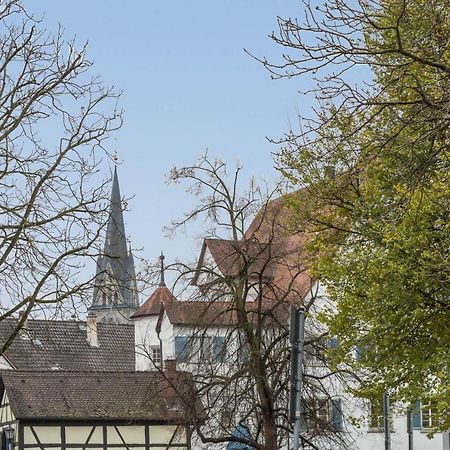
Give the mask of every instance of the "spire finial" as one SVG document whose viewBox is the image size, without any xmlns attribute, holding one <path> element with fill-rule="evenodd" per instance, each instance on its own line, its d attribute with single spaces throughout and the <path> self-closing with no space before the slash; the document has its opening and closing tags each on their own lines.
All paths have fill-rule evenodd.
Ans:
<svg viewBox="0 0 450 450">
<path fill-rule="evenodd" d="M 119 158 L 118 156 L 117 145 L 117 138 L 114 138 L 114 143 L 116 148 L 115 149 L 114 153 L 112 157 L 113 163 L 114 161 L 115 166 L 117 166 Z"/>
<path fill-rule="evenodd" d="M 166 286 L 164 276 L 164 272 L 165 270 L 164 265 L 164 261 L 165 257 L 162 251 L 160 257 L 159 255 L 160 263 L 160 281 L 159 286 L 164 287 Z"/>
</svg>

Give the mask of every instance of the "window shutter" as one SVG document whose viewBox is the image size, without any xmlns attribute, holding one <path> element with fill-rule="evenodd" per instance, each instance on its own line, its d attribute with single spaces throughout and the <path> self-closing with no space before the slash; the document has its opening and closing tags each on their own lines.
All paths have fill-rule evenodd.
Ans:
<svg viewBox="0 0 450 450">
<path fill-rule="evenodd" d="M 226 350 L 225 337 L 223 336 L 215 336 L 213 340 L 213 357 L 214 361 L 219 362 L 224 362 L 226 354 Z"/>
<path fill-rule="evenodd" d="M 364 351 L 363 347 L 357 346 L 355 349 L 355 358 L 357 361 L 361 361 L 363 359 L 363 355 Z"/>
<path fill-rule="evenodd" d="M 342 431 L 343 429 L 343 422 L 342 403 L 341 399 L 331 399 L 331 423 L 334 430 L 338 431 Z"/>
<path fill-rule="evenodd" d="M 416 401 L 412 412 L 413 416 L 412 419 L 412 423 L 413 429 L 420 429 L 422 428 L 421 423 L 421 403 L 420 401 Z"/>
<path fill-rule="evenodd" d="M 177 361 L 184 362 L 188 361 L 189 357 L 190 350 L 189 347 L 189 338 L 185 336 L 176 336 L 175 339 L 175 353 Z"/>
<path fill-rule="evenodd" d="M 339 342 L 337 337 L 331 337 L 328 341 L 328 348 L 333 349 L 337 349 L 339 346 Z"/>
</svg>

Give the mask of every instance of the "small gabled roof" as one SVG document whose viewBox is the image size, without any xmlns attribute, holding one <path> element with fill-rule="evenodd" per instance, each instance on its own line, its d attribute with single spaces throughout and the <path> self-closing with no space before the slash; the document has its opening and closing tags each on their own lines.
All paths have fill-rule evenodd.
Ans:
<svg viewBox="0 0 450 450">
<path fill-rule="evenodd" d="M 107 420 L 146 421 L 158 423 L 183 424 L 188 422 L 187 405 L 197 404 L 193 391 L 192 376 L 186 372 L 176 372 L 176 376 L 169 382 L 164 373 L 151 371 L 141 372 L 67 372 L 35 371 L 1 371 L 1 391 L 6 391 L 12 411 L 16 419 L 59 420 Z M 175 394 L 169 394 L 169 385 L 175 388 Z"/>
<path fill-rule="evenodd" d="M 170 290 L 165 286 L 159 286 L 145 302 L 141 306 L 131 317 L 132 319 L 140 317 L 150 316 L 154 315 L 158 315 L 161 313 L 162 307 L 170 304 L 177 301 L 177 300 Z"/>
</svg>

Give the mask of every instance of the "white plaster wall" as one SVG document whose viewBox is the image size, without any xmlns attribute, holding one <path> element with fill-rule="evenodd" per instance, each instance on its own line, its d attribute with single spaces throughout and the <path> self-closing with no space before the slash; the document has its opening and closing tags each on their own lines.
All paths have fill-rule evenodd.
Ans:
<svg viewBox="0 0 450 450">
<path fill-rule="evenodd" d="M 155 449 L 163 449 L 180 450 L 186 446 L 180 447 L 176 444 L 186 444 L 186 435 L 184 427 L 177 427 L 173 425 L 156 425 L 149 427 L 149 436 L 151 445 L 160 445 L 160 447 L 151 447 Z M 118 429 L 126 443 L 133 444 L 142 444 L 142 447 L 136 447 L 140 450 L 145 450 L 145 441 L 144 426 L 140 425 L 136 425 L 126 426 L 107 426 L 107 440 L 109 444 L 123 444 L 122 438 L 118 435 Z M 52 444 L 56 445 L 61 444 L 61 434 L 59 426 L 45 426 L 33 425 L 34 430 L 42 444 Z M 92 430 L 92 426 L 75 426 L 66 425 L 66 443 L 74 445 L 79 444 L 81 449 L 86 441 Z M 24 428 L 24 443 L 27 445 L 37 445 L 32 450 L 40 450 L 37 442 L 30 428 L 26 426 Z M 89 444 L 103 444 L 103 436 L 102 427 L 96 427 L 93 433 L 89 439 Z M 122 450 L 126 450 L 125 444 Z"/>
<path fill-rule="evenodd" d="M 6 359 L 2 354 L 0 357 L 0 370 L 9 369 L 15 369 L 12 366 Z"/>
<path fill-rule="evenodd" d="M 152 346 L 159 346 L 160 342 L 156 330 L 158 316 L 147 316 L 134 319 L 135 335 L 136 369 L 138 371 L 155 369 L 149 358 L 149 348 Z M 173 328 L 165 315 L 162 321 L 160 336 L 163 348 L 162 353 L 163 362 L 166 359 L 174 356 L 173 341 Z"/>
<path fill-rule="evenodd" d="M 354 431 L 354 437 L 355 441 L 351 448 L 355 450 L 379 450 L 384 448 L 384 441 L 385 437 L 383 433 L 369 431 L 366 424 L 360 429 Z M 444 433 L 437 433 L 432 439 L 428 438 L 426 432 L 419 430 L 413 430 L 413 448 L 417 450 L 448 450 L 449 447 L 444 447 Z M 393 418 L 393 431 L 391 431 L 391 446 L 392 450 L 408 450 L 408 436 L 407 431 L 406 416 L 402 415 L 398 415 Z"/>
</svg>

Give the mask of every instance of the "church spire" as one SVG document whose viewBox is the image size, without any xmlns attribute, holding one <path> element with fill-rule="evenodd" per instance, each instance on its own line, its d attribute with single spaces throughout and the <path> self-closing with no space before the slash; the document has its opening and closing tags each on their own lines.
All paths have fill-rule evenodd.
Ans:
<svg viewBox="0 0 450 450">
<path fill-rule="evenodd" d="M 110 204 L 110 208 L 106 232 L 106 237 L 104 250 L 104 254 L 112 258 L 123 259 L 121 260 L 126 261 L 128 255 L 123 216 L 123 208 L 117 172 L 117 168 L 115 165 Z"/>
<path fill-rule="evenodd" d="M 134 261 L 132 253 L 128 251 L 123 215 L 123 205 L 120 190 L 117 169 L 115 165 L 114 170 L 108 220 L 106 227 L 104 250 L 98 259 L 95 285 L 92 305 L 90 311 L 95 312 L 101 321 L 103 316 L 105 321 L 126 322 L 130 316 L 139 305 L 135 275 Z"/>
</svg>

